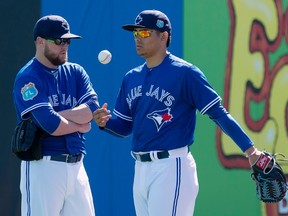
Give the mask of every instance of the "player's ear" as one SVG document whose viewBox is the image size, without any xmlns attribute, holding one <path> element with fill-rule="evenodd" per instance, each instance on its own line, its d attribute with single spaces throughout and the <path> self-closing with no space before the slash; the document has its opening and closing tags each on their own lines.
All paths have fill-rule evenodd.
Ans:
<svg viewBox="0 0 288 216">
<path fill-rule="evenodd" d="M 169 34 L 166 30 L 165 32 L 161 33 L 161 41 L 166 41 L 166 44 L 169 39 Z"/>
<path fill-rule="evenodd" d="M 162 33 L 161 36 L 161 40 L 163 41 L 167 39 L 168 37 L 168 31 L 167 33 L 166 31 Z"/>
<path fill-rule="evenodd" d="M 40 45 L 44 44 L 44 40 L 46 39 L 39 37 L 37 37 L 35 41 L 36 44 Z"/>
</svg>

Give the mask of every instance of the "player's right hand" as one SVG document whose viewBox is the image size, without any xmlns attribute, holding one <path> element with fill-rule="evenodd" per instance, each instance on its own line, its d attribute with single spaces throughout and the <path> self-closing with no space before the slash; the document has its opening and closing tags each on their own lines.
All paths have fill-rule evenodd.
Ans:
<svg viewBox="0 0 288 216">
<path fill-rule="evenodd" d="M 99 127 L 105 127 L 107 122 L 112 116 L 110 113 L 110 110 L 107 109 L 108 105 L 109 104 L 105 103 L 101 106 L 103 107 L 98 109 L 93 113 L 93 118 L 96 123 Z"/>
</svg>

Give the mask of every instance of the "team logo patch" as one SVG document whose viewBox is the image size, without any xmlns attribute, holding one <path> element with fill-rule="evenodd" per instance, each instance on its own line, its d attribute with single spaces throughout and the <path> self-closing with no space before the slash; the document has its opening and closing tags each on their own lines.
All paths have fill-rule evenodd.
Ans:
<svg viewBox="0 0 288 216">
<path fill-rule="evenodd" d="M 63 21 L 62 26 L 66 31 L 69 31 L 69 24 L 64 22 Z"/>
<path fill-rule="evenodd" d="M 140 25 L 140 24 L 143 20 L 143 19 L 139 14 L 136 18 L 135 23 L 136 25 Z"/>
<path fill-rule="evenodd" d="M 170 112 L 171 109 L 169 108 L 165 108 L 167 109 L 154 111 L 146 116 L 148 117 L 148 118 L 153 120 L 157 128 L 157 131 L 159 131 L 164 124 L 172 121 L 173 116 Z"/>
<path fill-rule="evenodd" d="M 38 94 L 38 90 L 36 88 L 34 83 L 30 82 L 27 84 L 25 84 L 25 86 L 21 88 L 21 92 L 23 100 L 26 101 L 31 100 Z"/>
<path fill-rule="evenodd" d="M 164 26 L 164 22 L 161 20 L 157 20 L 156 26 L 160 28 L 163 28 Z"/>
</svg>

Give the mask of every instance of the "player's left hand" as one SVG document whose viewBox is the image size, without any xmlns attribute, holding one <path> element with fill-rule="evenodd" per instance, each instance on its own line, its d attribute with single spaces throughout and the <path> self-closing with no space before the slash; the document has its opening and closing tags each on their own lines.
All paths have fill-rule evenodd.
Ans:
<svg viewBox="0 0 288 216">
<path fill-rule="evenodd" d="M 267 203 L 277 202 L 281 201 L 284 197 L 286 193 L 287 189 L 286 177 L 281 167 L 277 161 L 276 158 L 277 155 L 280 155 L 284 157 L 284 155 L 280 154 L 272 154 L 266 151 L 263 151 L 255 163 L 251 167 L 252 171 L 251 178 L 255 181 L 256 185 L 256 193 L 259 199 L 264 202 Z"/>
<path fill-rule="evenodd" d="M 108 105 L 109 104 L 105 103 L 101 106 L 103 107 L 98 109 L 93 113 L 93 118 L 96 123 L 99 127 L 105 127 L 107 122 L 108 122 L 108 120 L 113 116 L 110 114 L 110 110 L 107 109 Z"/>
</svg>

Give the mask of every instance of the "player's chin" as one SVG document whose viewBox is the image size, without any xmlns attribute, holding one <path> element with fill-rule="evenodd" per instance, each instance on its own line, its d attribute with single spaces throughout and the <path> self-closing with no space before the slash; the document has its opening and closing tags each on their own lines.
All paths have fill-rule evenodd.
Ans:
<svg viewBox="0 0 288 216">
<path fill-rule="evenodd" d="M 68 61 L 68 55 L 66 54 L 60 54 L 59 59 L 58 57 L 59 62 L 61 62 L 63 64 Z"/>
<path fill-rule="evenodd" d="M 144 57 L 145 57 L 145 52 L 141 49 L 136 48 L 136 51 L 139 56 Z"/>
</svg>

